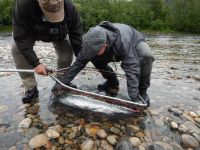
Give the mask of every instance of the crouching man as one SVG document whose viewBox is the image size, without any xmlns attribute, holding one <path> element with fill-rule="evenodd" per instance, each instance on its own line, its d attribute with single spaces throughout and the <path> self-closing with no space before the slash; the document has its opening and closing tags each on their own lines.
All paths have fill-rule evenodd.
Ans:
<svg viewBox="0 0 200 150">
<path fill-rule="evenodd" d="M 119 82 L 116 75 L 108 63 L 113 62 L 117 62 L 121 61 L 121 67 L 125 72 L 127 80 L 128 94 L 132 101 L 137 103 L 141 101 L 142 97 L 147 103 L 149 107 L 150 101 L 147 90 L 150 85 L 150 78 L 154 57 L 149 46 L 147 44 L 143 35 L 138 31 L 132 27 L 125 24 L 105 22 L 103 22 L 95 27 L 90 29 L 85 35 L 83 39 L 82 51 L 81 51 L 73 64 L 69 69 L 62 80 L 67 86 L 74 78 L 86 65 L 90 60 L 96 68 L 100 71 L 102 75 L 106 80 L 106 82 L 98 85 L 98 90 L 107 92 L 111 94 L 117 94 L 119 87 Z"/>
</svg>

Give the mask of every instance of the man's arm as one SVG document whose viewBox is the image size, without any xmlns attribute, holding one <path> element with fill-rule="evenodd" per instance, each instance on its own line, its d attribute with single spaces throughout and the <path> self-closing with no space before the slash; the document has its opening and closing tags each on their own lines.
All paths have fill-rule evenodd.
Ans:
<svg viewBox="0 0 200 150">
<path fill-rule="evenodd" d="M 128 93 L 130 98 L 132 99 L 136 97 L 137 95 L 138 97 L 139 92 L 138 88 L 139 84 L 140 68 L 139 60 L 138 59 L 136 55 L 135 55 L 133 50 L 131 48 L 128 54 L 124 59 L 122 62 L 121 66 L 124 71 L 126 75 L 127 81 Z"/>
<path fill-rule="evenodd" d="M 88 60 L 87 60 L 82 56 L 82 52 L 80 52 L 77 58 L 76 59 L 76 60 L 73 64 L 69 69 L 62 80 L 63 83 L 64 81 L 64 84 L 69 84 L 81 70 L 85 67 L 88 62 Z"/>
<path fill-rule="evenodd" d="M 32 34 L 31 24 L 30 15 L 29 17 L 30 11 L 28 6 L 29 4 L 29 2 L 25 0 L 19 0 L 21 1 L 16 1 L 15 9 L 13 15 L 13 36 L 16 44 L 18 48 L 21 52 L 22 54 L 31 66 L 34 68 L 40 64 L 39 60 L 36 55 L 36 54 L 33 49 L 34 43 L 35 45 L 35 40 Z"/>
<path fill-rule="evenodd" d="M 83 25 L 81 21 L 79 13 L 78 14 L 77 10 L 73 4 L 72 7 L 72 11 L 71 18 L 72 18 L 69 28 L 69 36 L 71 44 L 74 50 L 75 56 L 78 56 L 78 53 L 81 51 L 82 47 L 82 39 L 83 29 Z"/>
</svg>

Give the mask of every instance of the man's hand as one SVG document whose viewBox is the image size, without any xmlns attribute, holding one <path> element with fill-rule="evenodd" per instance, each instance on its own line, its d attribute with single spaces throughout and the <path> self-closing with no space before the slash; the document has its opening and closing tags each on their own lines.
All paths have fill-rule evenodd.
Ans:
<svg viewBox="0 0 200 150">
<path fill-rule="evenodd" d="M 35 72 L 40 75 L 43 75 L 47 76 L 46 67 L 42 64 L 40 64 L 34 68 Z"/>
</svg>

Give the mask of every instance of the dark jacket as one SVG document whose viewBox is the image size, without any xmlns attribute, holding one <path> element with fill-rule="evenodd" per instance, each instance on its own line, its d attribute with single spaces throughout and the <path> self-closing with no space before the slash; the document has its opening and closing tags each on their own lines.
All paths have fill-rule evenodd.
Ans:
<svg viewBox="0 0 200 150">
<path fill-rule="evenodd" d="M 39 61 L 33 49 L 33 47 L 35 43 L 35 41 L 40 40 L 46 42 L 54 42 L 62 40 L 64 40 L 68 34 L 72 46 L 76 56 L 77 56 L 81 49 L 82 43 L 82 34 L 83 32 L 82 28 L 82 24 L 80 20 L 80 17 L 74 5 L 73 4 L 70 0 L 64 0 L 65 2 L 64 8 L 65 10 L 65 16 L 64 21 L 57 23 L 51 23 L 47 21 L 42 21 L 43 15 L 41 8 L 40 8 L 37 0 L 16 0 L 13 16 L 13 33 L 14 39 L 18 48 L 29 63 L 34 67 L 36 67 L 39 63 Z"/>
<path fill-rule="evenodd" d="M 106 64 L 110 62 L 118 61 L 122 61 L 121 66 L 122 68 L 125 72 L 127 79 L 128 93 L 131 98 L 135 97 L 138 93 L 138 89 L 140 72 L 140 66 L 136 51 L 136 47 L 139 42 L 145 40 L 143 35 L 135 29 L 133 27 L 123 24 L 115 23 L 113 24 L 109 22 L 103 22 L 98 25 L 101 27 L 106 31 L 108 42 L 108 46 L 106 50 L 102 56 L 96 56 L 91 60 L 93 64 Z M 86 60 L 83 55 L 81 51 L 76 59 L 76 60 L 70 68 L 68 72 L 65 77 L 64 82 L 67 83 L 71 82 L 76 75 L 83 69 L 88 62 L 90 60 Z M 99 68 L 97 69 L 101 69 L 103 68 Z"/>
</svg>

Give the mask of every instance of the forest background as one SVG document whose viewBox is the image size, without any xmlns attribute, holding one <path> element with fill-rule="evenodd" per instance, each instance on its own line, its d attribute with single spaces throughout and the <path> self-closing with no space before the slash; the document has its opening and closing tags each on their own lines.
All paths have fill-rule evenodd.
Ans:
<svg viewBox="0 0 200 150">
<path fill-rule="evenodd" d="M 125 23 L 131 25 L 139 30 L 148 31 L 173 32 L 196 33 L 200 33 L 200 0 L 73 0 L 77 7 L 79 11 L 84 24 L 84 31 L 87 31 L 90 27 L 94 26 L 100 22 L 104 20 L 115 22 Z M 12 13 L 14 4 L 14 0 L 0 0 L 0 31 L 11 31 L 12 19 Z"/>
</svg>

